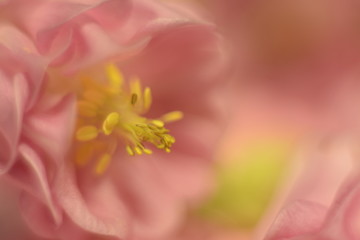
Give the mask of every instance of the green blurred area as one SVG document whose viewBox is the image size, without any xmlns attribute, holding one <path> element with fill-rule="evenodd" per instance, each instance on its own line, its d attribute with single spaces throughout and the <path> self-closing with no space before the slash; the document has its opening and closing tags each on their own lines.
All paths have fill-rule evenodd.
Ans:
<svg viewBox="0 0 360 240">
<path fill-rule="evenodd" d="M 216 222 L 227 227 L 232 227 L 244 229 L 250 229 L 254 227 L 263 215 L 274 195 L 285 171 L 288 165 L 288 157 L 291 150 L 290 143 L 282 140 L 274 139 L 263 139 L 247 144 L 239 149 L 240 153 L 229 161 L 221 161 L 217 169 L 217 174 L 218 188 L 214 194 L 196 213 L 202 218 Z"/>
</svg>

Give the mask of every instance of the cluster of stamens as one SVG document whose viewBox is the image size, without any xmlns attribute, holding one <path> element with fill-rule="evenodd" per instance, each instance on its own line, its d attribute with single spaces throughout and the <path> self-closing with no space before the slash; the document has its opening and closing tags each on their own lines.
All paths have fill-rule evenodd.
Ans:
<svg viewBox="0 0 360 240">
<path fill-rule="evenodd" d="M 149 119 L 142 116 L 150 110 L 152 102 L 151 90 L 147 87 L 143 90 L 139 79 L 135 78 L 131 79 L 128 87 L 126 89 L 124 77 L 114 64 L 108 64 L 105 69 L 106 78 L 102 81 L 97 81 L 88 76 L 80 78 L 82 85 L 78 95 L 78 117 L 77 128 L 75 136 L 77 146 L 76 151 L 76 162 L 80 165 L 84 165 L 90 160 L 95 157 L 97 159 L 95 170 L 96 174 L 102 174 L 106 169 L 111 160 L 113 154 L 121 143 L 125 145 L 126 152 L 131 156 L 144 154 L 151 154 L 152 150 L 146 147 L 146 145 L 152 145 L 169 153 L 172 146 L 175 142 L 175 138 L 169 134 L 169 130 L 165 127 L 165 123 L 176 121 L 183 117 L 182 112 L 176 111 L 168 113 L 157 119 Z"/>
</svg>

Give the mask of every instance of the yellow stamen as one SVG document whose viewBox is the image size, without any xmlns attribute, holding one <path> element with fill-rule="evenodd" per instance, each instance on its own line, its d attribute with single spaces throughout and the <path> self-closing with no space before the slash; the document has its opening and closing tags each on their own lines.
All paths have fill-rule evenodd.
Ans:
<svg viewBox="0 0 360 240">
<path fill-rule="evenodd" d="M 138 95 L 139 98 L 141 98 L 141 85 L 140 80 L 136 77 L 135 77 L 130 80 L 130 91 L 133 95 L 134 94 Z"/>
<path fill-rule="evenodd" d="M 164 125 L 165 125 L 163 121 L 159 120 L 152 120 L 152 123 L 156 126 L 160 128 L 164 127 Z"/>
<path fill-rule="evenodd" d="M 118 124 L 120 119 L 120 115 L 116 112 L 111 112 L 113 113 L 108 114 L 106 118 L 103 123 L 102 128 L 103 131 L 105 135 L 110 135 L 116 126 Z"/>
<path fill-rule="evenodd" d="M 137 99 L 138 95 L 134 93 L 133 93 L 131 97 L 131 104 L 134 105 L 137 101 Z"/>
<path fill-rule="evenodd" d="M 147 148 L 143 149 L 143 151 L 144 153 L 149 155 L 153 153 L 152 152 L 150 149 L 145 149 Z"/>
<path fill-rule="evenodd" d="M 90 126 L 86 126 L 79 128 L 76 132 L 76 139 L 79 141 L 89 141 L 95 139 L 98 135 L 98 129 L 96 127 L 89 125 Z"/>
<path fill-rule="evenodd" d="M 114 89 L 119 89 L 122 87 L 124 80 L 124 78 L 122 74 L 114 64 L 108 64 L 106 67 L 106 72 L 109 82 L 110 80 L 111 88 Z"/>
<path fill-rule="evenodd" d="M 133 106 L 134 112 L 138 113 L 142 113 L 143 111 L 143 102 L 142 89 L 140 81 L 137 77 L 133 77 L 130 81 L 131 105 Z"/>
<path fill-rule="evenodd" d="M 103 174 L 108 167 L 108 166 L 110 162 L 111 158 L 110 154 L 106 153 L 102 155 L 98 161 L 95 169 L 95 173 L 98 175 L 99 175 Z"/>
<path fill-rule="evenodd" d="M 131 156 L 134 156 L 135 154 L 131 147 L 128 145 L 127 144 L 126 149 L 127 153 Z"/>
<path fill-rule="evenodd" d="M 170 112 L 162 116 L 161 118 L 163 121 L 169 123 L 167 122 L 172 122 L 180 120 L 183 118 L 183 113 L 180 111 L 172 111 L 174 112 Z"/>
<path fill-rule="evenodd" d="M 141 155 L 142 154 L 142 150 L 138 147 L 134 147 L 135 152 L 139 155 Z"/>
<path fill-rule="evenodd" d="M 168 134 L 165 134 L 163 138 L 166 143 L 171 143 L 171 144 L 175 143 L 175 138 L 172 136 Z"/>
<path fill-rule="evenodd" d="M 149 110 L 152 103 L 152 97 L 150 88 L 146 87 L 144 91 L 144 104 L 143 102 L 144 107 L 144 111 L 147 112 Z"/>
<path fill-rule="evenodd" d="M 170 153 L 172 145 L 175 143 L 175 138 L 169 134 L 169 130 L 165 127 L 165 123 L 179 120 L 183 117 L 183 113 L 179 111 L 170 112 L 164 115 L 160 118 L 148 119 L 142 115 L 149 111 L 152 104 L 152 93 L 149 87 L 142 88 L 139 78 L 132 78 L 129 83 L 128 87 L 123 87 L 124 83 L 124 77 L 114 64 L 110 64 L 105 67 L 104 77 L 105 75 L 108 81 L 103 81 L 102 75 L 98 81 L 90 76 L 83 75 L 79 76 L 82 88 L 82 92 L 78 91 L 78 118 L 76 122 L 77 129 L 75 134 L 75 138 L 78 142 L 74 154 L 76 163 L 80 166 L 87 164 L 91 160 L 93 155 L 100 156 L 94 167 L 95 174 L 103 174 L 106 170 L 119 144 L 124 144 L 127 154 L 131 156 L 146 154 L 152 154 L 153 150 L 147 148 L 150 146 Z"/>
</svg>

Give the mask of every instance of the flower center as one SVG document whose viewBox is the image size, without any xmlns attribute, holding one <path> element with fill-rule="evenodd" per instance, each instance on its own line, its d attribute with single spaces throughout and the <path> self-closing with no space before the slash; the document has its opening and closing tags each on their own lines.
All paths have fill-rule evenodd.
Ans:
<svg viewBox="0 0 360 240">
<path fill-rule="evenodd" d="M 96 157 L 95 174 L 102 174 L 107 168 L 115 151 L 120 143 L 124 143 L 127 154 L 131 156 L 145 154 L 152 154 L 152 150 L 147 147 L 152 146 L 170 153 L 171 146 L 175 143 L 175 138 L 169 134 L 169 130 L 165 127 L 165 123 L 176 121 L 183 117 L 183 113 L 179 111 L 170 112 L 156 119 L 150 119 L 142 116 L 150 110 L 152 100 L 151 89 L 147 87 L 143 90 L 139 79 L 135 78 L 131 79 L 129 84 L 126 86 L 124 77 L 117 67 L 113 64 L 109 64 L 105 67 L 106 79 L 104 82 L 97 81 L 88 76 L 81 78 L 81 90 L 78 94 L 78 118 L 75 136 L 76 144 L 75 158 L 78 165 L 85 165 L 91 158 Z"/>
</svg>

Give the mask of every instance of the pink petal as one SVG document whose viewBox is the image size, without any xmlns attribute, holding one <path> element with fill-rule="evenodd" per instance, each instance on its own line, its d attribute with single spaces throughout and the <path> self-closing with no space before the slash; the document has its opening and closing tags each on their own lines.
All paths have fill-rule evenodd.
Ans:
<svg viewBox="0 0 360 240">
<path fill-rule="evenodd" d="M 80 33 L 82 28 L 88 24 L 96 24 L 104 28 L 107 23 L 112 22 L 118 29 L 124 21 L 124 16 L 127 16 L 131 6 L 127 0 L 116 1 L 112 0 L 82 1 L 54 1 L 32 0 L 28 1 L 18 0 L 13 0 L 3 9 L 7 13 L 11 13 L 11 18 L 32 36 L 38 49 L 52 61 L 62 59 L 71 59 L 71 56 L 86 59 L 84 55 L 90 48 L 78 40 L 84 39 Z M 105 45 L 99 45 L 96 47 L 100 48 Z"/>
<path fill-rule="evenodd" d="M 92 181 L 86 183 L 77 182 L 73 166 L 69 166 L 69 163 L 65 163 L 61 168 L 54 184 L 56 197 L 64 211 L 74 223 L 80 226 L 84 230 L 99 234 L 121 238 L 123 238 L 125 234 L 126 224 L 126 213 L 123 208 L 122 203 L 118 196 L 117 197 L 115 186 L 105 178 L 96 181 L 95 176 L 92 176 Z M 80 185 L 84 183 L 84 187 Z"/>
<path fill-rule="evenodd" d="M 350 178 L 339 190 L 337 197 L 330 209 L 328 215 L 326 223 L 324 227 L 324 232 L 331 232 L 335 236 L 339 238 L 344 239 L 355 240 L 360 238 L 359 224 L 360 218 L 360 208 L 359 204 L 360 196 L 360 175 L 355 175 Z"/>
<path fill-rule="evenodd" d="M 188 204 L 201 200 L 209 193 L 212 188 L 212 174 L 209 162 L 201 158 L 194 157 L 187 154 L 183 154 L 179 153 L 174 150 L 171 155 L 157 153 L 157 156 L 151 156 L 144 161 L 148 162 L 149 167 L 149 171 L 154 172 L 158 180 L 157 184 L 161 185 L 166 193 L 174 195 L 176 198 L 184 200 Z"/>
<path fill-rule="evenodd" d="M 45 95 L 40 103 L 29 113 L 24 121 L 24 141 L 28 142 L 32 147 L 38 150 L 43 154 L 42 157 L 51 161 L 55 161 L 56 164 L 63 162 L 68 151 L 72 138 L 75 116 L 75 104 L 74 97 L 70 95 L 66 96 L 49 96 Z M 44 164 L 47 160 L 43 160 Z"/>
<path fill-rule="evenodd" d="M 215 73 L 217 69 L 219 74 L 221 64 L 223 60 L 221 50 L 218 45 L 218 37 L 211 27 L 197 24 L 185 24 L 175 27 L 166 29 L 158 33 L 151 41 L 143 52 L 123 68 L 128 71 L 130 75 L 135 74 L 137 75 L 153 88 L 156 93 L 166 95 L 170 93 L 179 93 L 173 89 L 179 90 L 183 94 L 185 90 L 194 92 L 202 86 L 202 90 L 207 89 L 208 84 L 213 83 L 214 79 L 220 80 L 220 76 Z"/>
<path fill-rule="evenodd" d="M 344 185 L 340 187 L 336 198 L 328 210 L 314 203 L 308 202 L 304 202 L 296 203 L 282 211 L 274 223 L 268 234 L 266 239 L 274 239 L 282 240 L 280 239 L 313 240 L 337 239 L 348 240 L 355 240 L 359 239 L 360 235 L 358 222 L 360 218 L 360 210 L 359 205 L 360 193 L 359 174 L 351 177 Z"/>
<path fill-rule="evenodd" d="M 302 171 L 291 191 L 287 201 L 290 202 L 300 199 L 319 203 L 323 205 L 328 206 L 332 203 L 336 195 L 337 190 L 351 171 L 353 167 L 353 160 L 346 145 L 341 143 L 335 142 L 326 146 L 326 139 L 322 142 L 317 144 L 310 144 L 309 149 L 303 149 L 303 150 L 298 157 L 300 162 L 303 166 Z M 323 144 L 323 148 L 317 145 Z M 319 174 L 320 171 L 323 174 Z"/>
<path fill-rule="evenodd" d="M 0 88 L 3 92 L 0 96 L 0 108 L 2 109 L 2 113 L 0 117 L 0 141 L 1 145 L 0 154 L 0 164 L 1 174 L 7 172 L 11 168 L 15 161 L 16 155 L 16 146 L 19 139 L 24 108 L 24 103 L 23 99 L 24 95 L 21 95 L 21 88 L 26 88 L 26 83 L 22 75 L 17 75 L 13 81 L 10 81 L 7 76 L 1 74 L 0 79 Z"/>
<path fill-rule="evenodd" d="M 89 239 L 87 234 L 83 230 L 77 226 L 72 222 L 65 216 L 63 217 L 61 225 L 56 224 L 53 220 L 50 213 L 48 208 L 40 201 L 36 198 L 28 194 L 23 194 L 20 199 L 20 207 L 22 211 L 23 216 L 30 227 L 37 235 L 46 238 L 55 239 L 55 238 L 83 240 Z"/>
<path fill-rule="evenodd" d="M 19 211 L 18 201 L 19 195 L 19 191 L 2 178 L 0 181 L 0 190 L 1 194 L 0 199 L 0 223 L 1 221 L 0 230 L 0 236 L 4 239 L 15 239 L 30 240 L 34 240 L 38 239 L 28 228 L 25 224 L 23 220 Z"/>
<path fill-rule="evenodd" d="M 78 62 L 88 61 L 88 57 L 91 55 L 93 60 L 88 63 L 103 60 L 105 55 L 107 58 L 117 56 L 128 47 L 133 46 L 138 47 L 160 32 L 165 32 L 180 26 L 196 24 L 205 24 L 200 19 L 190 20 L 191 14 L 186 15 L 185 12 L 177 11 L 173 10 L 164 4 L 158 2 L 137 0 L 132 2 L 124 0 L 120 1 L 109 0 L 97 1 L 65 1 L 67 2 L 53 1 L 49 2 L 38 0 L 31 0 L 31 3 L 21 4 L 23 0 L 16 0 L 8 7 L 15 12 L 17 17 L 17 22 L 30 32 L 40 50 L 58 64 L 71 61 Z M 87 41 L 87 39 L 92 39 L 95 36 L 95 42 Z M 98 34 L 94 35 L 93 30 L 97 30 Z M 110 43 L 105 45 L 103 41 Z M 132 47 L 127 51 L 133 51 Z M 21 7 L 17 9 L 19 4 Z M 13 8 L 17 8 L 16 12 Z"/>
<path fill-rule="evenodd" d="M 150 157 L 149 162 L 146 158 L 132 159 L 130 157 L 114 158 L 113 172 L 111 173 L 114 183 L 117 187 L 120 195 L 124 201 L 129 212 L 132 234 L 138 237 L 158 238 L 166 235 L 173 231 L 181 219 L 181 214 L 184 206 L 181 203 L 182 200 L 172 192 L 168 190 L 168 186 L 160 176 Z"/>
<path fill-rule="evenodd" d="M 32 107 L 38 95 L 42 81 L 44 62 L 39 57 L 30 41 L 18 30 L 12 27 L 4 25 L 0 27 L 1 48 L 0 61 L 2 68 L 0 72 L 0 88 L 2 92 L 0 95 L 0 107 L 3 113 L 0 117 L 0 140 L 2 147 L 0 151 L 0 173 L 4 173 L 11 167 L 15 160 L 16 155 L 15 148 L 19 140 L 22 123 L 25 112 Z"/>
<path fill-rule="evenodd" d="M 265 240 L 276 240 L 287 239 L 296 236 L 311 233 L 319 230 L 325 218 L 326 208 L 318 204 L 306 201 L 299 201 L 294 203 L 281 212 L 273 224 Z"/>
<path fill-rule="evenodd" d="M 50 189 L 48 176 L 45 168 L 38 154 L 31 148 L 27 145 L 23 144 L 19 146 L 19 151 L 20 159 L 14 166 L 9 173 L 8 177 L 12 181 L 22 189 L 26 191 L 28 194 L 32 195 L 44 203 L 43 204 L 47 206 L 55 223 L 59 224 L 61 220 L 60 212 L 54 200 Z"/>
</svg>

